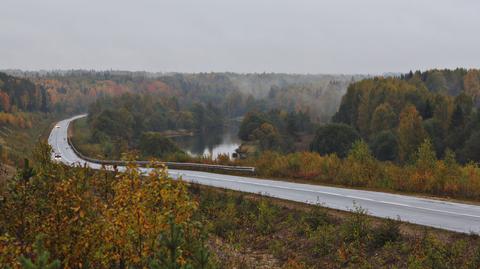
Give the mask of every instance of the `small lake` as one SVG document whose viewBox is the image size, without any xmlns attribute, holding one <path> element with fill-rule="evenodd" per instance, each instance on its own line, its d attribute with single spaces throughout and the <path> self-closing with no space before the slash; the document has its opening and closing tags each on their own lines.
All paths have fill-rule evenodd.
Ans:
<svg viewBox="0 0 480 269">
<path fill-rule="evenodd" d="M 183 151 L 192 156 L 212 155 L 214 159 L 220 154 L 227 154 L 231 157 L 233 152 L 241 145 L 241 141 L 238 137 L 238 126 L 233 126 L 231 127 L 219 128 L 203 133 L 196 134 L 192 136 L 184 136 L 171 138 Z"/>
</svg>

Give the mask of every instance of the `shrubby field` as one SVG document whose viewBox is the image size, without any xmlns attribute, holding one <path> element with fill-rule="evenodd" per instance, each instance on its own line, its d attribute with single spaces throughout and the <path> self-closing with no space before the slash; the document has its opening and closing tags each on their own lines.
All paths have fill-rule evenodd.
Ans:
<svg viewBox="0 0 480 269">
<path fill-rule="evenodd" d="M 141 177 L 135 166 L 130 164 L 125 172 L 94 171 L 82 167 L 73 168 L 50 162 L 49 146 L 41 143 L 34 153 L 35 165 L 26 164 L 0 193 L 0 235 L 0 265 L 15 268 L 259 268 L 392 268 L 477 268 L 480 264 L 480 242 L 477 236 L 446 233 L 402 224 L 396 220 L 381 220 L 368 217 L 365 210 L 352 205 L 352 213 L 330 211 L 318 206 L 308 206 L 191 185 L 168 179 L 164 166 L 157 167 L 149 175 Z"/>
</svg>

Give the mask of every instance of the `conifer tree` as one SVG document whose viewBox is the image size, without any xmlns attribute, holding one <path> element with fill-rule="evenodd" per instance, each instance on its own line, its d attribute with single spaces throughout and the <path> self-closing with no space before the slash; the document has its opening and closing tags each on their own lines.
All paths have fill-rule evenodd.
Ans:
<svg viewBox="0 0 480 269">
<path fill-rule="evenodd" d="M 34 260 L 29 259 L 22 255 L 20 258 L 20 262 L 23 268 L 24 269 L 55 269 L 60 268 L 61 262 L 56 259 L 50 262 L 50 253 L 44 248 L 43 241 L 44 235 L 40 235 L 36 237 L 36 241 L 33 245 L 34 254 L 35 258 Z"/>
</svg>

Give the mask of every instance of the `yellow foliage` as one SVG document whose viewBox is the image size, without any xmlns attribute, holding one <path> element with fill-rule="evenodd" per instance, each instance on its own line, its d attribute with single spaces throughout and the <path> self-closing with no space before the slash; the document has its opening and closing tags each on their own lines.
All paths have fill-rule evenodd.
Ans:
<svg viewBox="0 0 480 269">
<path fill-rule="evenodd" d="M 330 183 L 347 186 L 360 186 L 384 190 L 424 193 L 443 196 L 474 199 L 480 199 L 480 167 L 476 164 L 460 165 L 455 162 L 454 158 L 443 160 L 437 160 L 429 151 L 428 145 L 424 143 L 419 149 L 416 164 L 400 165 L 389 162 L 382 162 L 375 159 L 370 153 L 365 146 L 361 147 L 356 151 L 352 151 L 347 158 L 342 159 L 334 155 L 323 156 L 313 152 L 298 152 L 289 154 L 267 151 L 254 158 L 240 163 L 244 165 L 252 165 L 256 167 L 258 175 L 265 177 L 275 177 L 280 178 L 310 180 L 323 183 Z"/>
<path fill-rule="evenodd" d="M 52 256 L 61 260 L 63 268 L 79 268 L 87 260 L 91 268 L 110 268 L 113 264 L 139 268 L 146 268 L 153 255 L 159 248 L 158 236 L 168 230 L 170 217 L 191 234 L 196 232 L 191 218 L 198 205 L 190 198 L 185 184 L 181 181 L 173 181 L 168 177 L 165 167 L 154 167 L 148 175 L 142 175 L 138 167 L 131 163 L 125 172 L 92 171 L 86 168 L 69 169 L 57 164 L 43 164 L 35 170 L 36 174 L 26 179 L 20 177 L 11 181 L 5 195 L 5 202 L 0 207 L 0 229 L 6 234 L 0 234 L 0 264 L 8 264 L 16 268 L 19 255 L 30 255 L 34 238 L 39 234 L 45 234 L 45 246 Z"/>
</svg>

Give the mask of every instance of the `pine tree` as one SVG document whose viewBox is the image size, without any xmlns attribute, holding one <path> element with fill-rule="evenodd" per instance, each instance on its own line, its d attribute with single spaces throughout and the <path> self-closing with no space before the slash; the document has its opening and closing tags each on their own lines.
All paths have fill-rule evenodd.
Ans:
<svg viewBox="0 0 480 269">
<path fill-rule="evenodd" d="M 188 238 L 187 241 L 190 244 L 194 243 L 193 244 L 193 260 L 194 268 L 202 269 L 206 269 L 213 268 L 211 262 L 211 256 L 209 251 L 205 244 L 205 242 L 208 236 L 208 232 L 204 229 L 201 229 L 200 236 L 200 240 L 196 240 L 196 238 Z"/>
<path fill-rule="evenodd" d="M 170 230 L 161 234 L 159 240 L 161 244 L 161 250 L 157 258 L 150 263 L 151 268 L 156 269 L 189 269 L 192 267 L 187 264 L 181 264 L 179 259 L 182 255 L 182 250 L 181 248 L 184 243 L 184 233 L 183 229 L 180 225 L 176 224 L 172 217 L 170 215 L 169 222 Z"/>
<path fill-rule="evenodd" d="M 50 262 L 50 253 L 46 250 L 45 250 L 43 245 L 43 241 L 44 235 L 40 235 L 36 237 L 36 240 L 33 246 L 34 252 L 35 260 L 32 260 L 23 256 L 23 254 L 20 258 L 20 263 L 24 269 L 55 269 L 60 268 L 61 262 L 56 259 Z"/>
<path fill-rule="evenodd" d="M 431 103 L 429 99 L 427 99 L 423 110 L 422 116 L 424 120 L 429 119 L 433 117 L 433 108 Z"/>
<path fill-rule="evenodd" d="M 453 113 L 451 117 L 450 128 L 451 131 L 455 130 L 455 129 L 463 126 L 465 122 L 465 119 L 463 110 L 460 105 L 457 104 Z"/>
<path fill-rule="evenodd" d="M 34 172 L 33 167 L 32 169 L 29 165 L 29 161 L 28 159 L 24 159 L 24 166 L 19 173 L 18 177 L 23 181 L 27 181 L 32 177 L 33 177 L 35 173 Z"/>
</svg>

